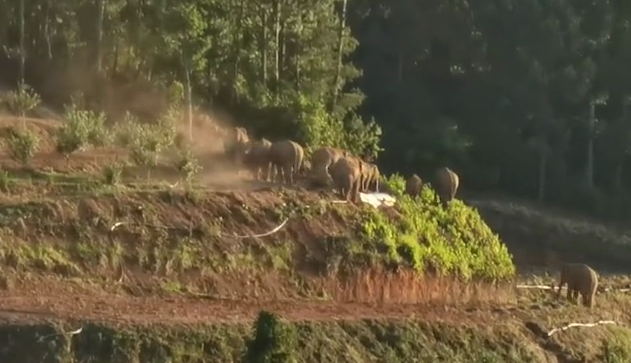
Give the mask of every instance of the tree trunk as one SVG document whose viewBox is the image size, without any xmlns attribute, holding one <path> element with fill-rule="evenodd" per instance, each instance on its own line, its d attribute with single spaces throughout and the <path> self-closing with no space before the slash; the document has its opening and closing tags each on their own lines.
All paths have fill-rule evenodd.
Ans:
<svg viewBox="0 0 631 363">
<path fill-rule="evenodd" d="M 279 54 L 280 59 L 279 70 L 279 82 L 281 77 L 283 79 L 283 71 L 285 71 L 288 63 L 288 51 L 287 42 L 290 40 L 288 34 L 287 28 L 285 24 L 281 22 L 280 33 L 280 40 L 281 48 Z"/>
<path fill-rule="evenodd" d="M 237 25 L 236 30 L 233 37 L 233 44 L 235 44 L 234 51 L 234 56 L 231 73 L 232 85 L 230 88 L 230 100 L 231 106 L 235 106 L 237 99 L 237 91 L 236 87 L 237 81 L 239 74 L 239 66 L 241 58 L 241 52 L 243 45 L 243 36 L 241 35 L 243 32 L 243 18 L 245 11 L 245 0 L 241 0 L 239 7 L 239 12 L 237 15 Z"/>
<path fill-rule="evenodd" d="M 19 3 L 19 51 L 20 55 L 19 74 L 19 82 L 24 84 L 25 78 L 25 61 L 26 57 L 25 42 L 25 0 L 20 0 Z"/>
<path fill-rule="evenodd" d="M 342 9 L 338 32 L 337 57 L 337 62 L 335 74 L 333 84 L 333 98 L 331 106 L 331 112 L 335 109 L 337 102 L 339 92 L 341 77 L 343 48 L 344 42 L 344 30 L 346 23 L 347 4 L 347 0 L 342 0 Z"/>
<path fill-rule="evenodd" d="M 277 93 L 278 89 L 278 85 L 280 78 L 280 60 L 281 44 L 280 40 L 281 28 L 281 0 L 274 0 L 274 41 L 275 45 L 274 64 L 274 89 Z"/>
<path fill-rule="evenodd" d="M 586 157 L 587 159 L 585 173 L 585 183 L 588 188 L 593 188 L 594 160 L 594 143 L 595 121 L 595 104 L 592 102 L 589 107 L 590 107 L 588 125 L 588 134 L 587 153 Z"/>
<path fill-rule="evenodd" d="M 267 46 L 268 42 L 267 37 L 267 13 L 265 8 L 261 8 L 261 21 L 262 25 L 260 42 L 259 46 L 259 50 L 261 54 L 261 73 L 262 83 L 266 86 L 267 80 Z"/>
<path fill-rule="evenodd" d="M 185 62 L 184 70 L 185 76 L 185 87 L 186 109 L 186 117 L 188 122 L 189 128 L 189 139 L 192 143 L 193 139 L 193 119 L 192 96 L 192 88 L 191 83 L 190 68 L 188 67 L 188 63 Z"/>
<path fill-rule="evenodd" d="M 102 67 L 102 50 L 103 30 L 105 0 L 96 0 L 97 13 L 96 26 L 95 47 L 94 60 L 95 70 L 97 73 L 101 73 Z"/>
<path fill-rule="evenodd" d="M 48 61 L 53 59 L 52 48 L 52 44 L 50 30 L 51 16 L 52 0 L 48 0 L 46 4 L 45 16 L 44 25 L 44 36 L 46 47 L 47 57 Z"/>
<path fill-rule="evenodd" d="M 119 58 L 119 42 L 117 41 L 115 41 L 113 59 L 112 70 L 110 71 L 114 74 L 116 74 L 118 70 Z"/>
</svg>

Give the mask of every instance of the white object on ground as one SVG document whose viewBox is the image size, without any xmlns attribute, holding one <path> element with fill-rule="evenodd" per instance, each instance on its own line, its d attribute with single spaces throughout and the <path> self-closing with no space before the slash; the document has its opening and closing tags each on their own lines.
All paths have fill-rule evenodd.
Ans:
<svg viewBox="0 0 631 363">
<path fill-rule="evenodd" d="M 360 198 L 362 202 L 372 205 L 374 207 L 387 206 L 391 207 L 396 203 L 396 199 L 392 196 L 388 194 L 384 193 L 360 193 Z"/>
<path fill-rule="evenodd" d="M 560 331 L 563 331 L 573 327 L 595 327 L 601 325 L 607 325 L 612 324 L 616 325 L 619 324 L 615 321 L 607 320 L 603 320 L 593 323 L 571 323 L 565 326 L 553 329 L 547 333 L 547 337 L 549 338 L 550 337 L 554 334 Z"/>
</svg>

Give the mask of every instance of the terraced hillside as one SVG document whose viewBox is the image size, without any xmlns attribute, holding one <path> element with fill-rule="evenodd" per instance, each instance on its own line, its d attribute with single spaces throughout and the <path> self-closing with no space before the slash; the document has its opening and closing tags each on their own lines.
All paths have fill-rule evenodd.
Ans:
<svg viewBox="0 0 631 363">
<path fill-rule="evenodd" d="M 55 121 L 29 120 L 27 125 L 41 137 L 43 148 L 25 167 L 0 154 L 3 172 L 0 176 L 0 270 L 0 319 L 0 360 L 28 362 L 206 362 L 255 361 L 253 357 L 283 350 L 287 355 L 279 361 L 320 362 L 468 362 L 625 361 L 631 356 L 629 331 L 621 325 L 631 322 L 630 301 L 624 292 L 612 290 L 598 295 L 596 308 L 590 310 L 552 299 L 545 290 L 515 290 L 513 281 L 549 284 L 554 279 L 541 273 L 566 258 L 609 263 L 620 269 L 628 252 L 624 231 L 593 224 L 582 229 L 564 218 L 562 223 L 531 208 L 521 215 L 501 201 L 470 200 L 506 240 L 506 246 L 472 208 L 457 200 L 444 212 L 428 190 L 419 201 L 401 197 L 397 206 L 376 208 L 339 202 L 332 192 L 282 187 L 273 183 L 256 183 L 221 164 L 214 155 L 220 148 L 213 143 L 197 144 L 195 150 L 205 167 L 194 185 L 185 186 L 171 165 L 156 166 L 149 179 L 145 170 L 122 169 L 119 183 L 112 178 L 113 166 L 129 157 L 125 149 L 103 148 L 78 151 L 66 159 L 54 152 Z M 589 322 L 612 319 L 620 325 L 571 329 L 546 338 L 546 331 L 573 321 Z M 603 288 L 623 288 L 628 282 L 624 275 L 604 276 Z M 610 237 L 597 240 L 599 247 L 590 249 L 589 232 Z M 275 331 L 276 343 L 262 344 L 264 331 Z M 518 271 L 529 272 L 516 277 L 510 252 L 515 252 Z M 16 125 L 17 119 L 3 118 L 0 126 Z M 262 309 L 276 314 L 281 320 L 261 314 Z M 584 236 L 580 244 L 568 245 L 579 236 Z M 258 315 L 256 335 L 250 330 Z M 540 241 L 553 230 L 556 237 Z M 584 252 L 567 257 L 567 251 Z"/>
</svg>

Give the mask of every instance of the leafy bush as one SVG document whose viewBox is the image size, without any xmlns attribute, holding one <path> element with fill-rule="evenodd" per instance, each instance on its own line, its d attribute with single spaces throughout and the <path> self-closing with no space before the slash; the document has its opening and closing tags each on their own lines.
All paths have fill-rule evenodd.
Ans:
<svg viewBox="0 0 631 363">
<path fill-rule="evenodd" d="M 66 108 L 64 116 L 65 122 L 64 126 L 57 130 L 56 151 L 64 155 L 68 158 L 70 154 L 80 150 L 89 145 L 96 146 L 104 146 L 108 144 L 110 140 L 110 135 L 105 125 L 106 119 L 104 112 L 99 113 L 89 110 L 81 109 L 74 104 Z"/>
<path fill-rule="evenodd" d="M 182 105 L 184 98 L 184 92 L 185 94 L 184 85 L 180 82 L 177 81 L 170 84 L 166 89 L 167 93 L 167 101 L 170 105 L 178 107 Z"/>
<path fill-rule="evenodd" d="M 294 362 L 297 360 L 291 355 L 296 351 L 297 345 L 297 337 L 295 332 L 291 326 L 282 322 L 275 314 L 264 311 L 261 311 L 257 319 L 254 324 L 254 337 L 248 342 L 245 356 L 244 363 L 287 363 Z"/>
<path fill-rule="evenodd" d="M 614 326 L 610 335 L 610 339 L 605 341 L 601 349 L 601 361 L 608 363 L 616 363 L 629 362 L 631 359 L 631 347 L 629 343 L 631 342 L 631 335 L 623 329 Z"/>
<path fill-rule="evenodd" d="M 192 180 L 192 178 L 200 172 L 202 168 L 199 164 L 197 160 L 190 149 L 186 149 L 180 153 L 180 158 L 176 165 L 177 169 L 183 174 L 185 182 L 189 184 Z"/>
<path fill-rule="evenodd" d="M 160 141 L 165 147 L 170 146 L 175 144 L 175 141 L 178 134 L 176 129 L 176 125 L 178 121 L 182 119 L 181 112 L 177 106 L 172 106 L 167 109 L 166 113 L 162 115 L 158 118 L 158 122 L 156 130 L 158 136 L 161 140 Z"/>
<path fill-rule="evenodd" d="M 122 178 L 123 166 L 120 162 L 115 162 L 106 166 L 103 170 L 103 182 L 107 185 L 116 185 L 120 183 Z"/>
<path fill-rule="evenodd" d="M 36 108 L 41 102 L 41 98 L 27 83 L 20 82 L 17 89 L 8 93 L 6 103 L 10 110 L 14 113 L 18 115 L 23 117 L 30 111 Z"/>
<path fill-rule="evenodd" d="M 132 145 L 134 135 L 139 134 L 139 129 L 141 126 L 139 119 L 135 116 L 127 111 L 122 121 L 117 125 L 115 134 L 114 135 L 114 144 L 118 146 L 126 148 Z"/>
<path fill-rule="evenodd" d="M 11 190 L 14 184 L 14 179 L 13 181 L 10 175 L 7 171 L 3 170 L 4 171 L 0 171 L 0 191 L 4 192 L 5 193 L 9 193 Z"/>
<path fill-rule="evenodd" d="M 405 190 L 406 181 L 404 177 L 400 174 L 396 173 L 387 178 L 383 178 L 383 182 L 386 188 L 390 191 L 396 196 L 401 196 L 404 194 Z"/>
<path fill-rule="evenodd" d="M 158 158 L 160 153 L 167 145 L 163 132 L 159 126 L 155 125 L 139 125 L 134 131 L 131 139 L 130 150 L 131 158 L 136 165 L 149 167 L 147 174 L 147 178 L 150 178 L 150 169 L 158 165 Z"/>
<path fill-rule="evenodd" d="M 8 152 L 11 158 L 25 166 L 26 166 L 37 150 L 39 146 L 39 139 L 35 133 L 25 128 L 9 128 L 5 142 Z"/>
<path fill-rule="evenodd" d="M 362 248 L 350 245 L 343 254 L 348 262 L 360 260 L 380 263 L 387 266 L 404 266 L 413 268 L 419 272 L 431 272 L 454 275 L 467 280 L 474 278 L 498 280 L 514 276 L 515 269 L 507 248 L 484 222 L 476 210 L 465 205 L 460 200 L 454 200 L 446 210 L 442 208 L 434 191 L 429 187 L 424 188 L 421 195 L 415 199 L 401 193 L 403 179 L 396 174 L 385 182 L 397 193 L 397 214 L 383 212 L 369 206 L 362 210 L 357 233 L 363 244 Z"/>
</svg>

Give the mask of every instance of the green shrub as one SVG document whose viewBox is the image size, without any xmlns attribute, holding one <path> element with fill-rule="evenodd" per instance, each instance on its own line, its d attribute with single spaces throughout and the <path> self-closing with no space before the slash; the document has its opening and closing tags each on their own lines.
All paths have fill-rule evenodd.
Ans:
<svg viewBox="0 0 631 363">
<path fill-rule="evenodd" d="M 88 132 L 87 128 L 80 118 L 76 117 L 70 111 L 66 115 L 66 121 L 63 127 L 58 128 L 56 132 L 56 151 L 60 154 L 64 155 L 67 158 L 73 153 L 81 149 L 86 145 Z"/>
<path fill-rule="evenodd" d="M 26 166 L 37 150 L 39 146 L 39 139 L 35 133 L 25 128 L 15 128 L 11 127 L 8 131 L 5 143 L 8 153 L 12 159 L 20 163 L 24 166 Z"/>
<path fill-rule="evenodd" d="M 446 210 L 442 208 L 433 190 L 429 187 L 424 188 L 421 195 L 415 199 L 401 193 L 403 179 L 396 175 L 385 181 L 397 195 L 397 217 L 368 206 L 363 208 L 357 233 L 363 244 L 363 248 L 347 247 L 346 257 L 355 261 L 359 260 L 382 263 L 386 265 L 407 266 L 415 269 L 419 272 L 433 272 L 457 276 L 466 280 L 477 278 L 497 280 L 512 277 L 516 271 L 507 248 L 484 222 L 476 210 L 463 204 L 460 200 L 454 200 Z"/>
<path fill-rule="evenodd" d="M 619 363 L 631 361 L 631 337 L 627 331 L 623 328 L 614 327 L 609 339 L 605 341 L 601 349 L 601 361 L 607 363 Z"/>
<path fill-rule="evenodd" d="M 114 144 L 121 147 L 126 148 L 130 147 L 133 142 L 133 137 L 141 132 L 140 130 L 142 126 L 138 118 L 129 112 L 126 112 L 122 120 L 118 124 L 115 129 L 114 136 Z"/>
<path fill-rule="evenodd" d="M 108 165 L 103 169 L 103 182 L 107 185 L 117 185 L 121 182 L 122 178 L 123 166 L 120 162 L 115 162 Z"/>
<path fill-rule="evenodd" d="M 14 184 L 14 180 L 11 178 L 10 174 L 6 171 L 2 170 L 1 172 L 0 170 L 0 191 L 5 192 L 3 193 L 8 193 L 11 191 Z"/>
<path fill-rule="evenodd" d="M 170 146 L 175 145 L 175 141 L 177 137 L 176 125 L 178 121 L 182 119 L 182 114 L 177 106 L 170 106 L 164 114 L 159 117 L 156 130 L 161 143 L 166 147 Z"/>
<path fill-rule="evenodd" d="M 105 114 L 79 108 L 76 104 L 72 104 L 66 108 L 64 115 L 65 125 L 57 130 L 56 147 L 56 151 L 68 158 L 70 154 L 80 150 L 89 145 L 96 146 L 104 146 L 110 143 L 110 135 L 105 125 L 106 121 Z"/>
<path fill-rule="evenodd" d="M 144 166 L 149 167 L 147 174 L 147 178 L 150 178 L 150 170 L 158 165 L 158 158 L 160 154 L 165 148 L 167 146 L 164 134 L 159 125 L 138 125 L 131 137 L 131 144 L 129 145 L 130 155 L 133 162 L 138 166 Z"/>
<path fill-rule="evenodd" d="M 291 326 L 281 321 L 275 314 L 264 311 L 261 311 L 257 319 L 254 324 L 254 336 L 248 343 L 244 363 L 287 363 L 294 362 L 297 360 L 292 356 L 297 348 L 297 338 L 296 333 Z"/>
<path fill-rule="evenodd" d="M 202 169 L 197 160 L 190 149 L 185 149 L 180 152 L 179 160 L 176 164 L 178 171 L 183 174 L 184 180 L 188 185 L 192 181 L 193 177 L 199 173 Z"/>
<path fill-rule="evenodd" d="M 41 98 L 27 83 L 20 82 L 17 89 L 8 93 L 6 101 L 7 105 L 11 112 L 23 117 L 30 111 L 36 108 L 41 102 Z"/>
<path fill-rule="evenodd" d="M 401 174 L 396 173 L 391 175 L 391 176 L 387 178 L 383 178 L 383 181 L 386 187 L 390 191 L 396 196 L 400 196 L 404 194 L 406 182 L 406 180 Z"/>
</svg>

